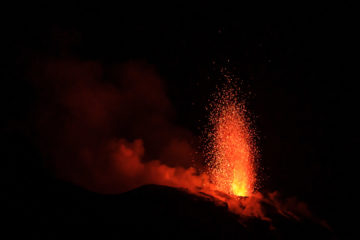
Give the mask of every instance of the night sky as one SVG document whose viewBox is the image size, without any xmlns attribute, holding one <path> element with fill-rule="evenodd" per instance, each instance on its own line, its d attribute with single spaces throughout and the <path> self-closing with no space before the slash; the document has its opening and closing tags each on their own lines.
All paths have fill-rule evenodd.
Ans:
<svg viewBox="0 0 360 240">
<path fill-rule="evenodd" d="M 21 204 L 50 178 L 56 176 L 47 168 L 46 157 L 38 143 L 42 135 L 38 133 L 35 124 L 39 101 L 43 101 L 33 83 L 33 65 L 45 59 L 71 61 L 99 61 L 105 69 L 131 61 L 138 61 L 151 65 L 164 83 L 165 91 L 174 109 L 171 121 L 190 132 L 196 137 L 200 137 L 206 118 L 205 105 L 219 83 L 221 67 L 228 66 L 234 75 L 241 79 L 243 91 L 252 93 L 248 100 L 248 107 L 254 118 L 254 123 L 259 136 L 260 163 L 262 167 L 262 191 L 278 191 L 287 196 L 293 196 L 306 203 L 313 212 L 325 219 L 339 232 L 347 231 L 347 215 L 352 213 L 351 192 L 356 191 L 352 174 L 357 157 L 351 154 L 355 142 L 354 119 L 356 91 L 354 77 L 349 75 L 353 60 L 355 24 L 351 6 L 264 6 L 263 10 L 254 7 L 217 5 L 192 6 L 188 5 L 174 6 L 151 5 L 113 6 L 94 4 L 82 5 L 78 4 L 61 5 L 37 6 L 8 7 L 2 17 L 3 63 L 1 69 L 1 96 L 2 122 L 1 126 L 2 152 L 2 170 L 1 177 L 7 193 L 8 208 L 15 209 L 13 197 Z"/>
</svg>

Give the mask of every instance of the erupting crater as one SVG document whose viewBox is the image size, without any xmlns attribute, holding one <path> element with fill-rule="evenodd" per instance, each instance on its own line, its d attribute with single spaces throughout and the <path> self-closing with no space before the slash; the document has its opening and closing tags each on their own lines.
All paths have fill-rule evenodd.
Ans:
<svg viewBox="0 0 360 240">
<path fill-rule="evenodd" d="M 215 186 L 216 190 L 235 196 L 250 196 L 256 189 L 257 184 L 255 163 L 257 150 L 254 141 L 254 132 L 250 126 L 250 119 L 245 107 L 245 102 L 238 101 L 238 94 L 235 87 L 229 81 L 227 86 L 220 89 L 210 105 L 210 126 L 207 135 L 208 140 L 206 149 L 209 160 L 208 164 L 210 177 Z"/>
</svg>

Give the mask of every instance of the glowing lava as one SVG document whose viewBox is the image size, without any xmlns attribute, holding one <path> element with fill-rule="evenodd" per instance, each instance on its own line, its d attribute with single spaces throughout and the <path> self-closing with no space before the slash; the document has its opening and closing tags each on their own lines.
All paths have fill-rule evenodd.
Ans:
<svg viewBox="0 0 360 240">
<path fill-rule="evenodd" d="M 253 143 L 253 132 L 249 125 L 249 119 L 246 114 L 245 103 L 240 103 L 237 99 L 237 93 L 234 87 L 224 87 L 219 93 L 212 104 L 211 115 L 210 114 L 211 129 L 208 134 L 210 141 L 208 151 L 209 151 L 211 160 L 209 164 L 210 168 L 210 175 L 217 190 L 233 195 L 240 196 L 249 196 L 254 192 L 256 182 L 255 165 L 254 165 L 256 149 Z"/>
</svg>

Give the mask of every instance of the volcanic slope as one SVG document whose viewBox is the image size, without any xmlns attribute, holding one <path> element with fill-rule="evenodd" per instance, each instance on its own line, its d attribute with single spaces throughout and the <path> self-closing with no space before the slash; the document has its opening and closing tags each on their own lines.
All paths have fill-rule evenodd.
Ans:
<svg viewBox="0 0 360 240">
<path fill-rule="evenodd" d="M 26 196 L 18 196 L 15 207 L 16 211 L 12 211 L 12 218 L 18 223 L 32 224 L 37 223 L 45 223 L 57 226 L 64 224 L 90 224 L 94 226 L 78 234 L 69 234 L 61 228 L 42 228 L 37 237 L 41 238 L 51 236 L 52 239 L 75 238 L 100 239 L 117 239 L 125 234 L 131 234 L 131 239 L 155 237 L 160 238 L 183 239 L 193 238 L 210 239 L 301 239 L 307 237 L 317 237 L 323 239 L 331 239 L 332 233 L 319 224 L 309 221 L 301 221 L 279 214 L 273 205 L 262 203 L 262 207 L 272 221 L 266 221 L 253 217 L 241 217 L 229 211 L 226 203 L 206 194 L 201 193 L 197 194 L 190 194 L 187 190 L 157 185 L 146 185 L 118 195 L 105 195 L 94 193 L 73 185 L 56 180 L 47 181 L 47 185 L 34 191 L 32 197 Z"/>
</svg>

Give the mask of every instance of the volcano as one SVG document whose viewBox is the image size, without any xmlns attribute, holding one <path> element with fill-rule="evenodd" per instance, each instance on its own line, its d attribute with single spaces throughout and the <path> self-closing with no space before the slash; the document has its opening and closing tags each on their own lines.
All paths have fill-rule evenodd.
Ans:
<svg viewBox="0 0 360 240">
<path fill-rule="evenodd" d="M 246 217 L 241 217 L 229 211 L 227 204 L 209 195 L 203 193 L 193 194 L 184 189 L 158 185 L 146 185 L 118 195 L 104 195 L 88 191 L 82 188 L 61 181 L 53 180 L 43 189 L 32 197 L 28 197 L 25 204 L 27 211 L 20 211 L 22 215 L 14 214 L 15 218 L 26 223 L 45 223 L 55 226 L 60 226 L 64 224 L 83 224 L 95 226 L 75 234 L 70 235 L 62 229 L 42 229 L 40 236 L 55 236 L 61 238 L 105 239 L 120 238 L 125 234 L 131 234 L 132 239 L 147 237 L 179 239 L 189 238 L 204 239 L 301 239 L 307 237 L 317 237 L 321 239 L 329 239 L 331 235 L 330 231 L 322 226 L 310 221 L 301 221 L 278 214 L 274 206 L 262 202 L 262 208 L 271 216 L 271 221 L 265 221 L 258 218 Z"/>
</svg>

